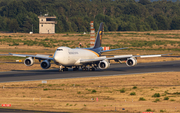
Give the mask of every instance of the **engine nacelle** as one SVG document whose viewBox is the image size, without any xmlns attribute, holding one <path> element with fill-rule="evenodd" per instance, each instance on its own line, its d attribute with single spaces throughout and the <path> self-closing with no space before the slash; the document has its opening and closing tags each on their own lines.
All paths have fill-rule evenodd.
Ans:
<svg viewBox="0 0 180 113">
<path fill-rule="evenodd" d="M 128 59 L 127 58 L 126 65 L 130 67 L 137 65 L 137 61 L 136 58 L 132 57 Z"/>
<path fill-rule="evenodd" d="M 98 66 L 99 66 L 100 69 L 107 69 L 110 65 L 110 63 L 108 61 L 104 60 L 102 61 L 100 61 Z"/>
<path fill-rule="evenodd" d="M 41 68 L 44 69 L 48 69 L 51 65 L 51 63 L 47 60 L 45 60 L 41 62 Z"/>
<path fill-rule="evenodd" d="M 24 60 L 24 64 L 27 66 L 32 66 L 34 63 L 34 59 L 33 61 L 32 57 L 29 57 Z"/>
</svg>

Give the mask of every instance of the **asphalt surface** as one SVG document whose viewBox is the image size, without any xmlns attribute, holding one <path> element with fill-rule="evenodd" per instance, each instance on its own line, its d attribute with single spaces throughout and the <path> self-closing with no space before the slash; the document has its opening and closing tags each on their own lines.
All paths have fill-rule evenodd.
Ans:
<svg viewBox="0 0 180 113">
<path fill-rule="evenodd" d="M 54 79 L 63 79 L 70 78 L 89 77 L 101 76 L 118 75 L 124 75 L 131 74 L 144 73 L 163 72 L 180 71 L 180 61 L 171 61 L 169 62 L 165 62 L 147 63 L 140 63 L 133 67 L 127 67 L 126 64 L 111 64 L 111 65 L 108 69 L 104 70 L 97 69 L 96 71 L 81 71 L 83 70 L 77 71 L 72 71 L 72 69 L 71 69 L 68 71 L 63 72 L 59 72 L 58 69 L 40 70 L 24 70 L 26 71 L 19 70 L 18 72 L 18 70 L 6 72 L 0 72 L 0 83 L 5 82 L 25 81 L 41 80 Z"/>
<path fill-rule="evenodd" d="M 16 109 L 10 109 L 0 108 L 0 113 L 70 113 L 68 112 L 55 112 L 41 111 L 30 110 Z"/>
</svg>

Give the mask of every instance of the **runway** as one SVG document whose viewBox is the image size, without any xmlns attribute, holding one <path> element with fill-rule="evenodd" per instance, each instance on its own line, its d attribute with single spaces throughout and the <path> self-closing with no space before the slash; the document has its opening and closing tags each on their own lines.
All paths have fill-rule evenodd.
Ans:
<svg viewBox="0 0 180 113">
<path fill-rule="evenodd" d="M 74 78 L 85 77 L 92 77 L 101 76 L 120 75 L 135 74 L 144 73 L 163 72 L 180 71 L 180 61 L 168 61 L 170 62 L 165 62 L 147 63 L 140 63 L 133 67 L 127 67 L 126 64 L 111 64 L 110 68 L 103 70 L 98 69 L 95 71 L 81 71 L 83 70 L 77 71 L 72 71 L 72 69 L 68 70 L 70 71 L 63 72 L 59 72 L 58 69 L 42 70 L 32 70 L 20 71 L 22 70 L 16 71 L 4 72 L 0 72 L 0 83 L 5 82 L 27 81 L 39 80 L 56 79 L 58 79 Z"/>
</svg>

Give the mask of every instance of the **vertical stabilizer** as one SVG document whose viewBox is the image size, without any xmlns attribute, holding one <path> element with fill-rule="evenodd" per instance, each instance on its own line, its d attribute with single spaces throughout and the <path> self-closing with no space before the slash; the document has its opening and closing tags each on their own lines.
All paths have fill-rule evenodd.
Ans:
<svg viewBox="0 0 180 113">
<path fill-rule="evenodd" d="M 98 30 L 96 39 L 93 49 L 101 47 L 102 36 L 103 32 L 103 21 L 100 25 L 99 30 Z"/>
</svg>

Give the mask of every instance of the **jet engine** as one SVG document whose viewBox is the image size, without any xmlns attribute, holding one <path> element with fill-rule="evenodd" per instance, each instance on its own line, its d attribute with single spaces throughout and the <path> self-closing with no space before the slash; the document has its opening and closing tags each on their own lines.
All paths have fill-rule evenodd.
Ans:
<svg viewBox="0 0 180 113">
<path fill-rule="evenodd" d="M 27 66 L 32 66 L 34 63 L 34 59 L 33 61 L 32 57 L 29 57 L 24 60 L 24 64 Z"/>
<path fill-rule="evenodd" d="M 108 61 L 104 60 L 102 61 L 100 61 L 98 66 L 99 66 L 100 69 L 107 69 L 110 65 L 110 63 Z"/>
<path fill-rule="evenodd" d="M 137 61 L 136 58 L 132 57 L 128 59 L 127 58 L 126 65 L 130 67 L 137 65 Z"/>
<path fill-rule="evenodd" d="M 41 68 L 44 69 L 48 69 L 51 65 L 49 61 L 47 60 L 45 60 L 41 62 Z"/>
</svg>

